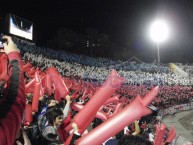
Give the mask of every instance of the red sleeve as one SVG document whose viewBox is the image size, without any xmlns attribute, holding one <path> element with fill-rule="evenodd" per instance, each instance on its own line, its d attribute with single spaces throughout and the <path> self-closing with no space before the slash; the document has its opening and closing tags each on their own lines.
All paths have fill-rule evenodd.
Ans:
<svg viewBox="0 0 193 145">
<path fill-rule="evenodd" d="M 20 128 L 22 120 L 24 108 L 25 108 L 25 102 L 26 102 L 25 98 L 24 85 L 24 81 L 23 74 L 21 57 L 19 53 L 17 52 L 12 52 L 8 54 L 9 61 L 10 61 L 11 70 L 10 74 L 11 72 L 9 83 L 9 87 L 6 95 L 3 102 L 1 102 L 0 106 L 0 110 L 2 114 L 3 112 L 2 110 L 8 111 L 7 114 L 3 114 L 6 116 L 2 119 L 0 119 L 0 145 L 13 145 L 14 141 L 15 141 L 16 135 L 18 131 Z M 8 108 L 9 110 L 6 109 Z"/>
<path fill-rule="evenodd" d="M 71 112 L 69 111 L 68 115 L 65 119 L 63 124 L 64 126 L 64 128 L 70 124 L 71 120 Z"/>
<path fill-rule="evenodd" d="M 71 112 L 69 112 L 68 115 L 64 121 L 62 125 L 60 125 L 59 129 L 58 127 L 58 132 L 60 136 L 60 138 L 63 142 L 66 141 L 66 140 L 69 135 L 69 134 L 70 133 L 66 132 L 65 127 L 69 125 L 71 120 Z"/>
</svg>

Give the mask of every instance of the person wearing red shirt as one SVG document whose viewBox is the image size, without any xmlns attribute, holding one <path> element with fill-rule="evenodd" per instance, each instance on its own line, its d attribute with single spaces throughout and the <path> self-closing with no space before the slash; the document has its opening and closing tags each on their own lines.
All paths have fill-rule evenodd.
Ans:
<svg viewBox="0 0 193 145">
<path fill-rule="evenodd" d="M 3 39 L 7 39 L 5 40 L 8 42 L 3 44 L 4 48 L 0 50 L 1 53 L 6 53 L 8 57 L 9 67 L 9 80 L 3 82 L 6 83 L 5 93 L 2 96 L 0 100 L 0 145 L 13 145 L 14 142 L 17 134 L 20 128 L 22 121 L 23 114 L 25 107 L 26 100 L 25 97 L 24 76 L 23 72 L 21 56 L 20 57 L 20 52 L 17 47 L 12 40 L 12 38 L 8 36 L 4 36 Z"/>
</svg>

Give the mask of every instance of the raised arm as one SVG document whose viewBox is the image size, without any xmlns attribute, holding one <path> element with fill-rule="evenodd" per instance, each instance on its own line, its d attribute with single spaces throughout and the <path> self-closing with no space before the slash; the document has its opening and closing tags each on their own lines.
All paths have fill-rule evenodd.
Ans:
<svg viewBox="0 0 193 145">
<path fill-rule="evenodd" d="M 70 109 L 71 99 L 71 98 L 68 94 L 66 97 L 66 103 L 65 107 L 63 111 L 64 117 L 65 119 L 67 117 Z"/>
<path fill-rule="evenodd" d="M 13 145 L 17 132 L 21 125 L 26 100 L 25 99 L 24 86 L 24 82 L 22 66 L 22 62 L 19 50 L 12 40 L 11 37 L 5 36 L 4 37 L 7 41 L 7 43 L 4 43 L 4 50 L 3 50 L 8 56 L 9 61 L 10 65 L 10 78 L 8 82 L 7 83 L 6 93 L 2 100 L 0 100 L 0 141 L 0 145 Z"/>
</svg>

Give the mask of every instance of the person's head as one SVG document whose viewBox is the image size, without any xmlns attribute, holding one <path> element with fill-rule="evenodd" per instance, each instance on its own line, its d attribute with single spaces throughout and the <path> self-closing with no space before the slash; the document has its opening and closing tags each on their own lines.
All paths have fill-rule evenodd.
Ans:
<svg viewBox="0 0 193 145">
<path fill-rule="evenodd" d="M 29 93 L 27 93 L 26 98 L 28 102 L 32 102 L 33 94 Z"/>
<path fill-rule="evenodd" d="M 56 100 L 54 98 L 50 98 L 47 103 L 48 107 L 55 106 L 56 104 Z"/>
<path fill-rule="evenodd" d="M 64 116 L 63 118 L 63 113 L 62 109 L 61 109 L 57 107 L 51 106 L 53 107 L 49 107 L 46 112 L 46 118 L 48 119 L 48 123 L 51 125 L 58 127 L 62 124 L 63 120 Z"/>
<path fill-rule="evenodd" d="M 119 140 L 118 145 L 153 145 L 150 141 L 146 140 L 146 139 L 139 136 L 135 136 L 131 135 L 129 136 L 124 136 L 120 139 Z"/>
</svg>

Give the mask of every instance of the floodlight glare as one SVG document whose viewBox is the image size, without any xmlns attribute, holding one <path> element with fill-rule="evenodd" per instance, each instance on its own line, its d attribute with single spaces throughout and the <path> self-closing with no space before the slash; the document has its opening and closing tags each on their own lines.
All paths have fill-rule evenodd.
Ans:
<svg viewBox="0 0 193 145">
<path fill-rule="evenodd" d="M 157 42 L 158 43 L 159 43 L 167 39 L 168 37 L 169 32 L 167 24 L 162 20 L 157 20 L 151 25 L 150 30 L 150 35 L 152 40 Z"/>
</svg>

